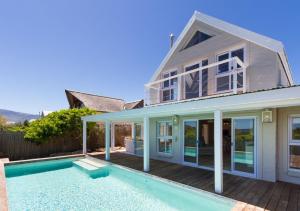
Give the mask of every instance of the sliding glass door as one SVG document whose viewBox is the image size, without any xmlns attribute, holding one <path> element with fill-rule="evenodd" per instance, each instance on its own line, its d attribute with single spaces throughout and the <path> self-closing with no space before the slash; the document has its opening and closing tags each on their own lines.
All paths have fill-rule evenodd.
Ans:
<svg viewBox="0 0 300 211">
<path fill-rule="evenodd" d="M 256 119 L 253 117 L 240 117 L 230 119 L 232 118 L 223 119 L 223 148 L 222 146 L 223 154 L 223 166 L 224 170 L 230 171 L 237 175 L 253 177 L 256 175 Z M 214 169 L 214 120 L 212 119 L 200 120 L 196 119 L 194 120 L 185 120 L 183 123 L 184 135 L 184 156 L 183 161 L 186 163 L 205 168 Z"/>
<path fill-rule="evenodd" d="M 233 152 L 232 156 L 233 156 L 232 162 L 233 171 L 238 174 L 251 175 L 255 175 L 256 172 L 255 165 L 255 137 L 256 130 L 255 129 L 255 118 L 234 118 L 233 121 Z"/>
<path fill-rule="evenodd" d="M 198 139 L 197 141 L 198 133 L 198 121 L 196 120 L 186 120 L 188 121 L 184 121 L 184 162 L 195 164 L 197 164 L 198 156 L 198 149 L 197 151 L 198 145 Z"/>
</svg>

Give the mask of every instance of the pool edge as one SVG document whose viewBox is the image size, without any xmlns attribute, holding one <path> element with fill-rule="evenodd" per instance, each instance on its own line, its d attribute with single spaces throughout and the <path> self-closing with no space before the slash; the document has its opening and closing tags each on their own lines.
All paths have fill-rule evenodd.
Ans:
<svg viewBox="0 0 300 211">
<path fill-rule="evenodd" d="M 4 164 L 0 159 L 0 210 L 3 211 L 8 211 L 8 201 L 6 189 L 5 170 L 4 172 Z"/>
<path fill-rule="evenodd" d="M 6 166 L 20 164 L 30 163 L 43 161 L 56 160 L 70 158 L 74 158 L 79 157 L 77 158 L 84 157 L 86 156 L 83 154 L 75 154 L 73 155 L 69 155 L 50 157 L 44 158 L 26 159 L 27 160 L 12 161 L 4 162 L 0 160 L 0 211 L 8 211 L 8 199 L 6 187 L 6 179 L 4 167 Z"/>
<path fill-rule="evenodd" d="M 3 166 L 6 166 L 18 164 L 30 163 L 44 161 L 52 160 L 56 160 L 68 158 L 82 157 L 86 157 L 85 156 L 84 154 L 73 154 L 75 155 L 70 155 L 58 156 L 52 157 L 40 158 L 28 159 L 15 161 L 11 161 L 3 164 L 5 165 Z"/>
<path fill-rule="evenodd" d="M 100 159 L 87 155 L 85 156 L 90 159 L 97 161 L 95 162 L 105 163 L 109 165 L 117 167 L 121 169 L 124 169 L 131 172 L 136 173 L 140 175 L 144 175 L 155 180 L 157 180 L 165 183 L 169 183 L 174 185 L 185 189 L 189 189 L 190 191 L 207 194 L 210 197 L 215 197 L 222 200 L 227 200 L 233 203 L 233 206 L 231 210 L 236 211 L 242 210 L 243 209 L 239 209 L 244 206 L 244 202 L 240 201 L 221 195 L 198 188 L 197 188 L 181 183 L 168 179 L 164 178 L 154 175 L 150 174 L 150 173 L 138 170 L 125 166 L 113 163 L 110 161 Z"/>
</svg>

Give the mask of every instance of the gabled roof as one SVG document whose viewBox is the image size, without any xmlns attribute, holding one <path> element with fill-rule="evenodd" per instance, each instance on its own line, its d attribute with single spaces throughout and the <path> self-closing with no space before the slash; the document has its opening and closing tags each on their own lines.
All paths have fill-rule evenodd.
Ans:
<svg viewBox="0 0 300 211">
<path fill-rule="evenodd" d="M 144 100 L 140 100 L 136 101 L 125 103 L 124 108 L 126 110 L 134 109 L 136 108 L 140 108 L 144 106 Z"/>
<path fill-rule="evenodd" d="M 65 90 L 66 94 L 70 107 L 71 108 L 78 107 L 77 103 L 79 102 L 82 106 L 101 112 L 114 112 L 121 111 L 125 109 L 133 109 L 143 107 L 143 100 L 127 103 L 122 99 L 114 98 L 105 96 L 101 96 L 87 93 L 79 92 L 77 91 Z"/>
<path fill-rule="evenodd" d="M 159 74 L 163 69 L 171 57 L 175 52 L 179 45 L 181 43 L 194 22 L 198 21 L 206 24 L 210 26 L 218 29 L 232 35 L 248 41 L 256 44 L 277 53 L 282 63 L 289 81 L 292 86 L 294 84 L 291 71 L 288 62 L 285 52 L 283 44 L 279 41 L 273 39 L 256 33 L 240 27 L 221 20 L 204 14 L 197 11 L 195 11 L 193 15 L 178 38 L 175 43 L 166 56 L 158 68 L 155 72 L 150 81 L 151 82 L 155 80 Z"/>
</svg>

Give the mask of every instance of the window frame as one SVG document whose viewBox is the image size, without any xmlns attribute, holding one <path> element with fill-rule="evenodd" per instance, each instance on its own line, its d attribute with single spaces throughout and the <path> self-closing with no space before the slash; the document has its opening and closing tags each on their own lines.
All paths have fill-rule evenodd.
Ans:
<svg viewBox="0 0 300 211">
<path fill-rule="evenodd" d="M 211 33 L 203 32 L 205 31 L 196 30 L 189 39 L 185 42 L 184 47 L 180 50 L 185 50 L 197 45 L 198 45 L 210 39 L 211 37 L 212 39 L 215 35 Z M 209 36 L 208 38 L 199 42 L 195 44 L 190 45 L 190 43 L 195 36 L 198 32 L 204 34 L 205 36 Z"/>
<path fill-rule="evenodd" d="M 292 135 L 293 129 L 293 119 L 296 118 L 300 118 L 300 114 L 292 114 L 294 115 L 289 115 L 288 120 L 288 133 L 287 150 L 287 163 L 288 171 L 293 172 L 295 172 L 300 173 L 300 166 L 297 170 L 297 168 L 290 167 L 290 146 L 300 146 L 300 140 L 293 140 L 293 133 Z"/>
<path fill-rule="evenodd" d="M 199 61 L 189 63 L 184 65 L 183 68 L 184 73 L 189 72 L 185 70 L 187 68 L 194 65 L 199 65 L 199 67 L 192 70 L 203 68 L 201 67 L 209 66 L 209 59 L 205 57 L 204 58 L 197 60 Z M 203 96 L 202 93 L 202 74 L 203 70 L 199 71 L 199 96 L 195 98 L 189 98 L 189 100 L 192 99 L 196 99 Z M 188 99 L 186 97 L 186 80 L 184 76 L 183 79 L 183 91 L 184 99 Z M 207 65 L 205 65 L 203 66 L 203 61 L 207 61 Z M 209 71 L 208 69 L 210 68 L 207 68 L 208 72 Z"/>
<path fill-rule="evenodd" d="M 243 55 L 244 61 L 243 61 L 245 64 L 246 56 L 246 46 L 242 45 L 244 46 L 238 46 L 229 50 L 224 51 L 216 54 L 216 62 L 219 62 L 219 57 L 223 55 L 228 54 L 228 59 L 234 58 L 232 56 L 232 52 L 243 49 Z M 228 71 L 223 72 L 219 72 L 219 65 L 217 66 L 216 75 L 217 75 L 221 74 L 220 75 L 231 72 L 233 69 L 233 64 L 230 62 L 228 62 Z M 237 67 L 237 70 L 241 70 L 243 68 L 241 67 Z"/>
<path fill-rule="evenodd" d="M 135 131 L 135 135 L 134 140 L 137 141 L 143 141 L 143 124 L 141 123 L 134 123 Z M 137 126 L 141 127 L 140 128 L 140 134 L 141 132 L 140 136 L 140 140 L 137 140 Z"/>
<path fill-rule="evenodd" d="M 219 66 L 217 66 L 215 76 L 216 74 L 215 81 L 215 93 L 219 93 L 218 94 L 222 93 L 231 92 L 233 89 L 232 82 L 233 68 L 232 62 L 228 62 L 228 71 L 223 72 L 219 72 Z M 246 45 L 238 45 L 240 46 L 236 46 L 227 50 L 222 51 L 216 54 L 216 62 L 219 62 L 219 56 L 221 56 L 225 54 L 228 54 L 228 59 L 232 58 L 232 52 L 242 49 L 243 49 L 243 55 L 244 61 L 242 62 L 246 63 L 246 54 L 247 50 Z M 218 84 L 217 82 L 218 78 L 226 77 L 227 75 L 229 78 L 229 82 L 228 80 L 229 85 L 228 86 L 229 88 L 225 90 L 222 90 L 218 91 Z M 242 67 L 237 67 L 237 74 L 240 74 L 240 76 L 243 72 Z M 241 86 L 237 88 L 239 89 L 243 89 L 243 86 Z M 244 81 L 243 84 L 244 86 Z"/>
<path fill-rule="evenodd" d="M 161 155 L 169 155 L 167 156 L 173 155 L 173 145 L 174 141 L 173 134 L 174 134 L 173 129 L 174 131 L 173 122 L 170 120 L 171 121 L 167 120 L 163 121 L 157 121 L 156 126 L 157 131 L 156 134 L 157 153 Z M 159 151 L 160 138 L 164 140 L 164 150 L 163 152 Z M 164 124 L 165 125 L 164 134 L 163 136 L 160 136 L 160 124 Z M 167 135 L 168 128 L 167 127 L 167 122 L 172 128 L 172 135 L 170 136 Z M 170 140 L 171 138 L 171 148 L 170 152 L 168 152 L 166 151 L 167 147 L 167 141 Z"/>
<path fill-rule="evenodd" d="M 173 82 L 175 78 L 173 79 L 169 79 L 165 81 L 164 80 L 161 84 L 160 94 L 161 92 L 161 102 L 166 102 L 175 101 L 177 97 L 177 95 L 175 93 L 175 89 L 178 85 L 178 78 L 175 79 L 177 79 L 177 83 L 175 83 Z M 162 75 L 162 79 L 168 78 L 175 75 L 170 75 L 173 73 L 175 73 L 176 76 L 178 74 L 178 70 L 176 69 L 174 70 L 166 71 L 161 74 Z M 170 94 L 170 99 L 168 100 L 164 100 L 163 92 L 165 91 L 169 91 Z M 168 86 L 165 86 L 165 82 L 168 81 Z M 173 100 L 171 97 L 172 96 L 171 93 L 173 90 Z M 166 77 L 164 76 L 169 75 Z"/>
</svg>

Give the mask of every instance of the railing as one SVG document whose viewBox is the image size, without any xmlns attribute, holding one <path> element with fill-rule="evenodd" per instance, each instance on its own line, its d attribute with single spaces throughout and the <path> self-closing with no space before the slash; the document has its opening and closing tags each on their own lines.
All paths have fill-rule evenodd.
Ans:
<svg viewBox="0 0 300 211">
<path fill-rule="evenodd" d="M 219 95 L 236 94 L 239 92 L 246 92 L 247 88 L 246 83 L 246 66 L 238 57 L 234 57 L 228 59 L 203 66 L 175 75 L 145 84 L 145 106 L 149 106 L 159 104 L 196 99 L 207 98 Z"/>
</svg>

